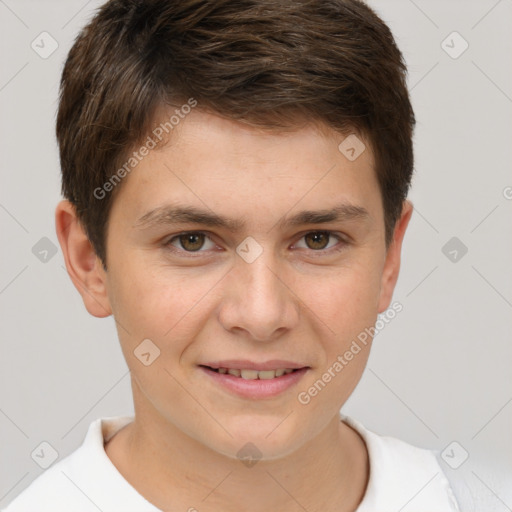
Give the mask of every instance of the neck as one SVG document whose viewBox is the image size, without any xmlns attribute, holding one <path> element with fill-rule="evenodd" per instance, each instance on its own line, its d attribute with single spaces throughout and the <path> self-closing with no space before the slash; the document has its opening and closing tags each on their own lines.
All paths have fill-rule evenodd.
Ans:
<svg viewBox="0 0 512 512">
<path fill-rule="evenodd" d="M 266 510 L 344 512 L 355 511 L 362 499 L 367 483 L 369 470 L 366 447 L 360 436 L 337 416 L 314 438 L 289 455 L 275 460 L 260 460 L 251 465 L 218 453 L 187 435 L 175 425 L 165 420 L 146 404 L 135 400 L 135 420 L 115 435 L 105 447 L 108 456 L 127 481 L 150 502 L 163 510 L 186 510 L 203 512 L 232 511 L 262 512 Z"/>
</svg>

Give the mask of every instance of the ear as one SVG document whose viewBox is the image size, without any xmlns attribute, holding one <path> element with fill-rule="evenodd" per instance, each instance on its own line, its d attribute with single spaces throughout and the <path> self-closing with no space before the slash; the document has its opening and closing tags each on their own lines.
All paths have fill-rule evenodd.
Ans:
<svg viewBox="0 0 512 512">
<path fill-rule="evenodd" d="M 400 267 L 402 244 L 407 227 L 413 211 L 413 206 L 411 202 L 407 200 L 403 203 L 401 215 L 395 226 L 394 231 L 393 238 L 387 250 L 386 258 L 382 275 L 378 312 L 382 314 L 390 305 L 394 289 L 398 278 Z"/>
<path fill-rule="evenodd" d="M 63 253 L 68 273 L 74 285 L 81 295 L 87 311 L 93 316 L 102 318 L 111 315 L 112 311 L 107 294 L 106 281 L 106 272 L 101 261 L 96 254 L 82 226 L 77 217 L 75 207 L 68 201 L 61 201 L 56 208 L 55 216 L 57 236 Z"/>
</svg>

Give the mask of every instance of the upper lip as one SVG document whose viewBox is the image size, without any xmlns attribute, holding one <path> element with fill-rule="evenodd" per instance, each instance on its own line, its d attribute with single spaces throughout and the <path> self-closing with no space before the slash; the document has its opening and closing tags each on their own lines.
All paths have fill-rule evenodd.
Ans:
<svg viewBox="0 0 512 512">
<path fill-rule="evenodd" d="M 280 360 L 270 360 L 261 362 L 257 362 L 246 360 L 227 360 L 204 363 L 199 366 L 207 366 L 214 369 L 222 368 L 233 369 L 267 370 L 284 369 L 298 369 L 306 367 L 306 365 L 290 361 Z"/>
</svg>

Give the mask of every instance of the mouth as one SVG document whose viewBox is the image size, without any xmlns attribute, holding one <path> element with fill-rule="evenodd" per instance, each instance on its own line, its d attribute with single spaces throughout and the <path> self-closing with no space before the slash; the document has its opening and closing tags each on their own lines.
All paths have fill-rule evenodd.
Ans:
<svg viewBox="0 0 512 512">
<path fill-rule="evenodd" d="M 226 374 L 235 377 L 247 380 L 269 380 L 282 377 L 282 376 L 290 374 L 300 370 L 302 368 L 282 368 L 263 370 L 239 368 L 234 368 L 220 367 L 216 368 L 204 365 L 199 365 L 208 370 L 221 374 Z"/>
<path fill-rule="evenodd" d="M 312 367 L 283 359 L 274 359 L 267 361 L 257 362 L 246 359 L 230 359 L 218 361 L 208 361 L 198 365 L 199 369 L 208 377 L 208 381 L 220 389 L 236 396 L 246 399 L 255 400 L 274 399 L 296 387 Z"/>
<path fill-rule="evenodd" d="M 280 359 L 258 363 L 247 360 L 236 360 L 212 362 L 198 365 L 199 369 L 207 375 L 210 382 L 231 394 L 245 399 L 256 400 L 273 399 L 296 386 L 311 367 Z"/>
<path fill-rule="evenodd" d="M 272 399 L 297 385 L 311 367 L 287 361 L 279 360 L 268 361 L 264 363 L 256 363 L 245 360 L 223 361 L 214 363 L 200 364 L 199 368 L 209 377 L 211 382 L 228 392 L 244 399 Z"/>
</svg>

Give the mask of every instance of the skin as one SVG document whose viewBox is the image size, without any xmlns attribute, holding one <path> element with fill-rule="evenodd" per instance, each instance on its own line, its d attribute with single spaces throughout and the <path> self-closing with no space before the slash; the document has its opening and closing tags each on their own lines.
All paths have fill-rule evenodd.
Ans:
<svg viewBox="0 0 512 512">
<path fill-rule="evenodd" d="M 365 492 L 369 471 L 366 446 L 357 433 L 339 419 L 339 410 L 351 394 L 365 369 L 371 342 L 306 405 L 299 403 L 297 395 L 314 384 L 365 328 L 374 325 L 378 314 L 389 307 L 399 270 L 402 241 L 413 207 L 407 200 L 388 248 L 384 238 L 384 214 L 370 146 L 352 163 L 337 148 L 345 137 L 326 128 L 306 125 L 292 132 L 268 133 L 196 109 L 172 131 L 172 139 L 156 148 L 124 179 L 113 204 L 107 230 L 107 271 L 95 254 L 69 202 L 61 201 L 56 210 L 56 227 L 68 271 L 90 314 L 99 317 L 114 315 L 124 356 L 130 369 L 136 418 L 105 445 L 106 453 L 127 481 L 150 502 L 163 510 L 234 511 L 355 511 Z M 234 396 L 216 384 L 197 365 L 222 359 L 247 359 L 260 362 L 272 359 L 292 360 L 310 368 L 295 386 L 272 399 L 246 399 Z M 246 223 L 239 231 L 188 223 L 141 226 L 138 220 L 154 208 L 180 203 Z M 364 208 L 368 215 L 318 224 L 287 225 L 285 221 L 301 210 L 329 210 L 342 203 Z M 161 354 L 149 367 L 142 364 L 133 353 L 142 340 L 150 338 Z M 187 253 L 176 234 L 200 230 L 208 236 L 199 251 Z M 238 245 L 250 235 L 264 251 L 250 264 L 235 253 Z M 241 463 L 236 453 L 249 441 L 260 450 L 262 457 L 252 468 Z M 311 233 L 331 231 L 326 249 L 312 243 Z"/>
</svg>

